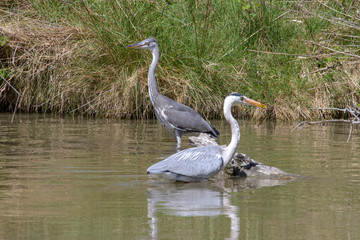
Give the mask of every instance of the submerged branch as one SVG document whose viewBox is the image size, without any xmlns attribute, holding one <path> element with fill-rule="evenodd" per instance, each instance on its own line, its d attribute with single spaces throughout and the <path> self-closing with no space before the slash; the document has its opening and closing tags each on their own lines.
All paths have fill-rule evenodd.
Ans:
<svg viewBox="0 0 360 240">
<path fill-rule="evenodd" d="M 353 107 L 349 106 L 345 106 L 347 107 L 343 109 L 337 108 L 315 108 L 318 110 L 330 110 L 341 111 L 345 113 L 350 113 L 352 117 L 351 119 L 333 119 L 329 120 L 311 121 L 303 121 L 297 124 L 291 131 L 292 132 L 297 129 L 299 129 L 300 130 L 309 125 L 312 125 L 326 123 L 338 122 L 345 123 L 349 123 L 349 132 L 347 140 L 348 143 L 350 139 L 353 131 L 353 125 L 356 124 L 360 124 L 360 108 L 353 104 Z"/>
</svg>

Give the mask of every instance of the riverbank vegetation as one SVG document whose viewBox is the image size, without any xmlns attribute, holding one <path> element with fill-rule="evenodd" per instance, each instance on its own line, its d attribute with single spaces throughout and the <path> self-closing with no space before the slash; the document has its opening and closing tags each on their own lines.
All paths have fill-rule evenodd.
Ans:
<svg viewBox="0 0 360 240">
<path fill-rule="evenodd" d="M 160 59 L 157 71 L 157 79 L 161 93 L 192 107 L 208 118 L 221 117 L 223 98 L 231 92 L 236 91 L 271 106 L 266 111 L 250 108 L 242 108 L 238 115 L 249 116 L 259 119 L 276 119 L 285 120 L 335 117 L 336 111 L 313 111 L 312 108 L 344 107 L 360 101 L 360 5 L 359 1 L 332 1 L 236 0 L 224 1 L 212 0 L 182 1 L 116 0 L 112 1 L 84 0 L 73 1 L 61 0 L 7 0 L 0 3 L 0 107 L 1 111 L 45 112 L 87 115 L 102 117 L 140 118 L 153 116 L 153 109 L 147 93 L 147 70 L 151 60 L 150 52 L 127 50 L 125 46 L 149 37 L 156 37 L 160 47 Z"/>
</svg>

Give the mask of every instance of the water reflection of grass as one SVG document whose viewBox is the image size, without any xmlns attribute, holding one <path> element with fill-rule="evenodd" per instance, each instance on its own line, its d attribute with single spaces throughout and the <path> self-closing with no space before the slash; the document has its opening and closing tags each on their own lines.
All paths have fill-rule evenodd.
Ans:
<svg viewBox="0 0 360 240">
<path fill-rule="evenodd" d="M 3 13 L 1 31 L 5 37 L 1 37 L 6 43 L 1 42 L 2 68 L 6 69 L 8 79 L 23 94 L 19 105 L 23 111 L 68 113 L 87 103 L 92 102 L 75 111 L 85 115 L 131 117 L 152 117 L 153 109 L 147 95 L 147 69 L 152 55 L 128 50 L 123 46 L 155 35 L 160 46 L 161 56 L 157 74 L 161 93 L 196 108 L 203 116 L 220 117 L 223 99 L 229 92 L 237 91 L 273 106 L 266 114 L 276 119 L 292 119 L 314 117 L 327 117 L 334 113 L 310 112 L 311 107 L 341 106 L 358 99 L 360 95 L 358 62 L 359 30 L 356 12 L 359 4 L 353 1 L 346 3 L 333 2 L 325 4 L 319 1 L 302 2 L 274 1 L 268 2 L 260 0 L 252 1 L 135 1 L 127 0 L 105 1 L 59 1 L 28 0 L 7 2 L 0 4 Z M 14 106 L 17 96 L 2 83 L 3 97 L 0 106 L 3 110 L 9 110 L 8 106 Z M 248 109 L 241 114 L 263 118 L 265 112 Z"/>
</svg>

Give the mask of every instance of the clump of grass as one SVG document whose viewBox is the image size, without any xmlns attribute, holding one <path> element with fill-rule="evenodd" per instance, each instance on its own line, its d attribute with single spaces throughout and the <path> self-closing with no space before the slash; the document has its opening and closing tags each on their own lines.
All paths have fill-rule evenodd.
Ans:
<svg viewBox="0 0 360 240">
<path fill-rule="evenodd" d="M 19 106 L 22 111 L 41 112 L 74 113 L 84 115 L 129 118 L 153 117 L 153 111 L 147 92 L 147 68 L 151 60 L 151 54 L 141 51 L 131 51 L 123 47 L 151 36 L 157 37 L 160 48 L 161 56 L 157 71 L 157 80 L 162 93 L 197 110 L 206 117 L 222 117 L 222 101 L 226 95 L 235 91 L 266 103 L 270 108 L 265 112 L 254 108 L 238 110 L 238 115 L 249 116 L 259 119 L 280 119 L 284 120 L 329 117 L 327 113 L 310 110 L 316 107 L 341 107 L 351 102 L 359 102 L 360 95 L 359 78 L 359 19 L 356 12 L 360 4 L 354 0 L 348 3 L 331 2 L 326 4 L 320 1 L 302 2 L 249 0 L 219 1 L 210 0 L 194 1 L 140 1 L 126 0 L 104 1 L 67 1 L 23 0 L 11 5 L 1 6 L 4 13 L 1 30 L 6 38 L 7 58 L 2 56 L 3 69 L 9 69 L 7 77 L 22 94 Z M 14 95 L 8 87 L 2 95 L 3 109 L 12 105 Z"/>
</svg>

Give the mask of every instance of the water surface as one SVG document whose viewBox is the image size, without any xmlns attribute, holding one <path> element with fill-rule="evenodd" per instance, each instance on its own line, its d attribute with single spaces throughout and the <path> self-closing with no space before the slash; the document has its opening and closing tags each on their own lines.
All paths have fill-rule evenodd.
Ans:
<svg viewBox="0 0 360 240">
<path fill-rule="evenodd" d="M 248 121 L 240 121 L 242 137 L 238 151 L 248 154 L 258 161 L 307 178 L 294 181 L 283 180 L 272 181 L 236 178 L 220 175 L 206 182 L 185 184 L 169 182 L 147 176 L 146 169 L 151 165 L 165 158 L 176 151 L 176 144 L 168 133 L 155 121 L 102 120 L 54 117 L 41 115 L 17 115 L 14 123 L 10 123 L 12 116 L 0 113 L 0 239 L 360 239 L 360 133 L 357 129 L 352 136 L 350 142 L 346 142 L 349 128 L 345 125 L 311 126 L 300 131 L 290 132 L 295 124 L 263 124 L 259 126 Z M 225 121 L 211 121 L 221 133 L 219 144 L 227 144 L 230 138 L 230 129 Z M 189 148 L 185 135 L 182 148 Z"/>
</svg>

